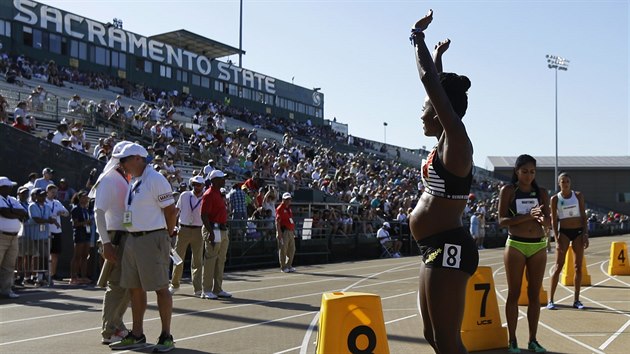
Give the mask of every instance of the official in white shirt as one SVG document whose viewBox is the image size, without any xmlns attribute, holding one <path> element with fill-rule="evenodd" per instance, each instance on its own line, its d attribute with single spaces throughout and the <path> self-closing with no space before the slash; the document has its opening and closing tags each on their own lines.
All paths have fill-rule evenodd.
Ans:
<svg viewBox="0 0 630 354">
<path fill-rule="evenodd" d="M 130 289 L 133 323 L 132 332 L 120 342 L 109 345 L 116 350 L 140 348 L 146 344 L 146 338 L 143 332 L 143 319 L 147 304 L 146 291 L 156 291 L 157 303 L 161 319 L 162 331 L 154 350 L 161 352 L 174 349 L 174 344 L 170 329 L 172 310 L 172 296 L 168 290 L 171 241 L 171 235 L 175 234 L 178 212 L 176 207 L 172 189 L 166 178 L 147 164 L 146 159 L 148 154 L 145 148 L 138 144 L 132 143 L 123 147 L 120 153 L 112 156 L 119 159 L 122 169 L 134 178 L 125 201 L 125 212 L 123 216 L 123 224 L 129 232 L 123 255 L 122 264 L 121 286 Z"/>
<path fill-rule="evenodd" d="M 16 199 L 9 195 L 13 187 L 18 185 L 5 176 L 0 177 L 0 296 L 13 299 L 20 297 L 12 291 L 16 261 L 18 254 L 18 235 L 21 225 L 20 219 L 27 217 L 28 213 Z"/>
<path fill-rule="evenodd" d="M 49 184 L 46 188 L 47 196 L 45 203 L 51 210 L 52 216 L 57 220 L 57 224 L 51 224 L 50 227 L 51 236 L 50 249 L 50 256 L 51 260 L 50 275 L 53 280 L 63 280 L 56 275 L 59 254 L 62 252 L 62 239 L 63 235 L 61 225 L 61 217 L 67 217 L 70 215 L 68 210 L 63 205 L 60 201 L 56 199 L 58 188 L 55 184 Z"/>
<path fill-rule="evenodd" d="M 105 260 L 99 279 L 99 286 L 107 288 L 103 298 L 102 317 L 102 344 L 110 344 L 122 340 L 128 333 L 123 318 L 130 301 L 130 295 L 129 290 L 120 286 L 121 266 L 125 243 L 127 238 L 127 232 L 123 224 L 123 216 L 129 183 L 124 172 L 120 166 L 117 158 L 112 157 L 107 164 L 90 192 L 89 197 L 95 199 L 94 206 L 95 220 L 97 229 L 103 249 L 103 256 Z M 121 141 L 114 146 L 112 154 L 119 154 L 123 147 L 132 143 L 127 141 Z"/>
<path fill-rule="evenodd" d="M 203 224 L 201 218 L 201 203 L 205 185 L 205 179 L 201 176 L 194 176 L 189 182 L 193 190 L 181 193 L 176 206 L 179 210 L 179 229 L 176 242 L 175 250 L 180 257 L 185 258 L 189 244 L 192 252 L 191 263 L 191 274 L 194 294 L 200 296 L 202 292 L 202 274 L 204 245 L 201 230 Z M 174 265 L 172 274 L 171 285 L 168 290 L 173 294 L 179 290 L 183 269 L 183 264 Z"/>
</svg>

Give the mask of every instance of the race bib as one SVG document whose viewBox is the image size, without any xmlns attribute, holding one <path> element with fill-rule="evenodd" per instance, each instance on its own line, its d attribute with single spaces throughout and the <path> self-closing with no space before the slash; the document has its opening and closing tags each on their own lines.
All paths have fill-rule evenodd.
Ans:
<svg viewBox="0 0 630 354">
<path fill-rule="evenodd" d="M 125 211 L 123 214 L 123 226 L 127 227 L 131 227 L 132 225 L 132 212 L 130 211 Z"/>
<path fill-rule="evenodd" d="M 442 267 L 449 268 L 460 268 L 461 258 L 461 245 L 450 244 L 446 243 L 444 246 L 444 251 L 443 258 Z"/>
<path fill-rule="evenodd" d="M 562 206 L 561 210 L 564 217 L 572 217 L 579 216 L 578 205 L 574 204 L 575 205 L 566 206 Z"/>
<path fill-rule="evenodd" d="M 517 214 L 522 215 L 524 215 L 530 213 L 530 210 L 538 205 L 538 199 L 536 198 L 524 198 L 522 199 L 517 199 L 515 200 L 516 206 L 516 210 Z"/>
</svg>

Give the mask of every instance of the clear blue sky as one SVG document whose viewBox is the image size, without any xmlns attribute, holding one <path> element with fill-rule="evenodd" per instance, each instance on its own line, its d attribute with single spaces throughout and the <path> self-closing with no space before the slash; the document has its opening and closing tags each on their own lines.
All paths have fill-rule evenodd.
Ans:
<svg viewBox="0 0 630 354">
<path fill-rule="evenodd" d="M 453 41 L 444 59 L 444 70 L 466 75 L 472 80 L 468 112 L 464 120 L 475 149 L 475 164 L 485 168 L 487 156 L 529 154 L 543 156 L 554 156 L 554 71 L 547 68 L 545 54 L 555 54 L 571 60 L 569 70 L 558 73 L 559 155 L 630 155 L 629 92 L 629 1 L 356 1 L 244 0 L 243 49 L 248 52 L 243 58 L 244 67 L 290 82 L 306 87 L 321 87 L 325 97 L 325 118 L 349 124 L 350 134 L 380 141 L 384 139 L 383 122 L 388 122 L 386 142 L 411 148 L 432 147 L 436 141 L 423 136 L 419 116 L 424 94 L 416 69 L 413 50 L 408 39 L 410 26 L 430 8 L 434 9 L 434 20 L 426 33 L 427 43 L 433 44 L 447 37 Z M 142 0 L 50 0 L 43 3 L 103 22 L 110 22 L 116 16 L 124 21 L 124 29 L 147 36 L 179 29 L 185 29 L 238 48 L 239 1 L 182 0 L 176 1 Z"/>
</svg>

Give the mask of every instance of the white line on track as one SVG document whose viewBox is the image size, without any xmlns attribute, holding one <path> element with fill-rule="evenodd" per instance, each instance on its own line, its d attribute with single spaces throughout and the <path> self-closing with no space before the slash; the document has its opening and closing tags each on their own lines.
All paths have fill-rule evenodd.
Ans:
<svg viewBox="0 0 630 354">
<path fill-rule="evenodd" d="M 310 339 L 318 321 L 320 316 L 320 312 L 318 311 L 309 325 L 305 334 L 302 341 L 300 352 L 300 354 L 306 354 L 308 349 L 308 343 Z M 348 289 L 355 287 L 359 284 L 373 277 L 374 277 L 397 270 L 400 268 L 403 268 L 408 265 L 404 265 L 402 266 L 396 267 L 381 272 L 375 273 L 348 286 L 340 291 L 343 292 L 348 291 Z"/>
<path fill-rule="evenodd" d="M 321 296 L 322 292 L 317 292 L 270 300 L 263 300 L 247 304 L 243 304 L 233 305 L 199 311 L 191 311 L 172 315 L 173 318 L 195 314 L 213 312 L 262 304 L 269 303 L 278 302 L 313 296 Z M 90 328 L 42 336 L 0 343 L 0 346 L 4 346 L 9 345 L 39 340 L 61 336 L 64 336 L 101 329 L 100 327 Z M 386 272 L 375 273 L 368 277 L 354 283 L 357 284 L 381 273 Z M 144 322 L 160 320 L 160 316 L 152 318 L 145 318 Z M 376 286 L 387 283 L 390 283 L 391 281 L 379 282 L 370 284 L 369 286 Z M 391 269 L 391 271 L 408 266 L 410 264 L 405 264 L 398 267 Z M 400 296 L 399 293 L 390 297 L 383 298 L 383 300 Z M 308 313 L 310 314 L 320 313 L 312 311 Z M 408 295 L 414 293 L 412 292 L 405 294 Z M 345 289 L 343 290 L 335 290 L 338 291 L 346 291 Z M 182 341 L 184 339 L 178 339 L 178 341 Z"/>
<path fill-rule="evenodd" d="M 576 339 L 561 332 L 546 324 L 539 320 L 539 325 L 564 338 L 576 344 L 594 352 L 598 354 L 605 354 L 605 353 L 582 342 Z M 525 312 L 519 309 L 519 313 L 522 315 L 517 319 L 519 320 L 527 317 Z M 502 299 L 505 304 L 506 299 L 500 292 L 496 291 L 497 295 Z M 582 289 L 582 293 L 583 292 L 587 291 L 593 287 L 592 286 Z M 606 279 L 596 284 L 598 285 L 609 280 Z M 496 273 L 501 269 L 505 267 L 501 267 L 493 272 Z M 546 308 L 542 306 L 541 310 L 545 310 Z M 503 322 L 502 326 L 506 326 L 507 324 Z M 572 295 L 568 296 L 571 297 Z"/>
<path fill-rule="evenodd" d="M 629 320 L 622 326 L 612 335 L 599 347 L 599 349 L 604 350 L 611 343 L 622 333 L 624 332 L 624 330 L 630 326 L 630 320 Z"/>
</svg>

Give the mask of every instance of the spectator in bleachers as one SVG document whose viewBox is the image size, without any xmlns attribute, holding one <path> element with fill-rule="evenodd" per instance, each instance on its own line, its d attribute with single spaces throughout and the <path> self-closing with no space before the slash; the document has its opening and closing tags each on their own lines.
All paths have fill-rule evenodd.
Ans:
<svg viewBox="0 0 630 354">
<path fill-rule="evenodd" d="M 9 105 L 6 99 L 0 94 L 0 124 L 5 123 L 7 122 Z"/>
<path fill-rule="evenodd" d="M 53 184 L 52 178 L 54 171 L 50 168 L 47 167 L 42 170 L 42 177 L 35 180 L 33 184 L 33 188 L 38 188 L 42 190 L 43 191 L 45 191 L 48 185 Z"/>
<path fill-rule="evenodd" d="M 58 183 L 57 200 L 58 200 L 62 203 L 70 204 L 72 196 L 75 194 L 75 190 L 71 187 L 70 187 L 65 178 L 61 178 Z"/>
<path fill-rule="evenodd" d="M 14 117 L 20 116 L 25 117 L 27 117 L 28 113 L 27 103 L 24 101 L 19 101 L 14 111 Z"/>
<path fill-rule="evenodd" d="M 31 131 L 31 127 L 25 124 L 24 123 L 24 117 L 22 116 L 16 116 L 15 119 L 14 124 L 13 122 L 12 127 L 27 133 L 30 133 Z"/>
<path fill-rule="evenodd" d="M 61 123 L 57 125 L 57 128 L 53 136 L 52 142 L 56 144 L 61 145 L 61 142 L 63 138 L 70 138 L 70 136 L 68 133 L 68 125 L 65 123 Z"/>
</svg>

